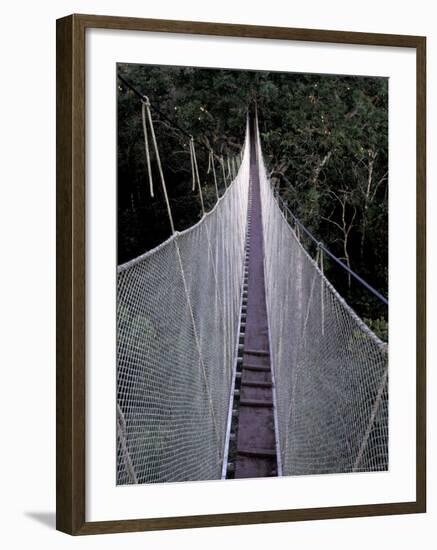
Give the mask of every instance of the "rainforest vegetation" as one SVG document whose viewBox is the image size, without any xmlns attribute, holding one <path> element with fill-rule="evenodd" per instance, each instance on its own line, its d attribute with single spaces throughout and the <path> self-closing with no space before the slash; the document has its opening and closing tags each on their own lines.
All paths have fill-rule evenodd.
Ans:
<svg viewBox="0 0 437 550">
<path fill-rule="evenodd" d="M 388 79 L 380 78 L 158 66 L 118 64 L 117 72 L 148 98 L 154 108 L 152 115 L 176 229 L 185 229 L 200 220 L 201 210 L 198 193 L 192 191 L 192 173 L 188 133 L 194 137 L 206 211 L 214 207 L 216 196 L 212 172 L 208 170 L 209 151 L 213 149 L 220 194 L 225 191 L 220 162 L 238 156 L 243 145 L 248 106 L 256 100 L 263 152 L 274 189 L 306 227 L 333 253 L 383 295 L 388 293 Z M 141 112 L 141 99 L 118 78 L 117 110 L 118 120 L 117 156 L 118 187 L 118 262 L 122 263 L 156 246 L 170 236 L 170 227 L 155 160 L 152 150 L 152 168 L 155 184 L 154 197 L 150 197 Z M 387 339 L 387 307 L 333 262 L 325 258 L 325 274 L 344 298 L 381 338 Z M 309 241 L 304 243 L 311 254 L 316 252 Z"/>
</svg>

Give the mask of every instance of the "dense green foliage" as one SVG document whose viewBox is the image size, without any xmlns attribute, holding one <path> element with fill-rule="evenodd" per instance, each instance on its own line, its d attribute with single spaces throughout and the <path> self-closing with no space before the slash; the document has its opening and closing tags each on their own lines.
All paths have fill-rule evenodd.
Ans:
<svg viewBox="0 0 437 550">
<path fill-rule="evenodd" d="M 212 173 L 207 174 L 208 149 L 212 148 L 216 156 L 217 173 L 221 175 L 218 162 L 221 155 L 236 155 L 242 147 L 248 106 L 255 99 L 258 105 L 262 146 L 275 189 L 304 224 L 335 254 L 383 294 L 387 294 L 388 276 L 388 84 L 384 78 L 356 77 L 131 65 L 118 65 L 118 72 L 150 99 L 151 103 L 197 140 L 196 149 L 207 208 L 211 208 L 215 201 Z M 155 199 L 149 196 L 141 118 L 141 101 L 119 82 L 118 105 L 118 258 L 121 263 L 157 245 L 171 234 L 154 161 Z M 200 218 L 200 205 L 197 193 L 191 191 L 191 168 L 188 138 L 154 112 L 155 127 L 176 226 L 179 231 L 195 223 Z M 387 309 L 367 291 L 348 277 L 343 270 L 325 259 L 325 272 L 336 288 L 377 333 L 386 338 Z M 220 192 L 224 192 L 224 182 L 219 178 Z M 315 250 L 306 242 L 311 254 Z"/>
</svg>

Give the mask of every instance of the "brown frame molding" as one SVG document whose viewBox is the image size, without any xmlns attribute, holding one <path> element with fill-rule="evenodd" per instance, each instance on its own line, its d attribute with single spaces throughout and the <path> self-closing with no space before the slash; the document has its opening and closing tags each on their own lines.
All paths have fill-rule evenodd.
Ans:
<svg viewBox="0 0 437 550">
<path fill-rule="evenodd" d="M 57 106 L 57 168 L 56 172 L 57 184 L 57 355 L 56 458 L 57 529 L 73 535 L 280 522 L 426 512 L 426 248 L 426 37 L 397 35 L 197 22 L 161 20 L 76 14 L 57 20 Z M 416 335 L 417 347 L 416 370 L 417 375 L 416 446 L 416 500 L 412 502 L 302 509 L 94 522 L 86 522 L 85 516 L 85 159 L 85 33 L 86 28 L 98 28 L 224 36 L 402 47 L 416 49 L 417 107 L 417 178 L 416 182 L 417 204 L 417 320 Z"/>
</svg>

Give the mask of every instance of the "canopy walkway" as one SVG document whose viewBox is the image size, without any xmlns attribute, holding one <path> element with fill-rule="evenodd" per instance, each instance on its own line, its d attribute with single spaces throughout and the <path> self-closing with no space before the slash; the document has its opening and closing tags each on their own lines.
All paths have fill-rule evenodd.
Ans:
<svg viewBox="0 0 437 550">
<path fill-rule="evenodd" d="M 323 274 L 322 251 L 315 262 L 307 253 L 273 195 L 264 164 L 256 117 L 252 117 L 247 129 L 242 161 L 235 179 L 213 209 L 194 226 L 182 232 L 174 231 L 171 237 L 156 248 L 117 268 L 117 484 L 137 483 L 386 470 L 388 466 L 388 368 L 387 345 L 378 339 L 340 296 Z"/>
<path fill-rule="evenodd" d="M 249 201 L 247 228 L 245 271 L 245 283 L 243 287 L 243 300 L 242 313 L 244 321 L 240 329 L 245 341 L 241 346 L 242 354 L 241 371 L 238 372 L 240 381 L 238 422 L 236 428 L 236 454 L 234 476 L 238 478 L 249 477 L 263 477 L 277 475 L 277 457 L 275 419 L 275 413 L 273 405 L 273 388 L 270 356 L 269 333 L 265 293 L 263 236 L 257 155 L 254 138 L 255 129 L 252 123 L 251 131 Z"/>
</svg>

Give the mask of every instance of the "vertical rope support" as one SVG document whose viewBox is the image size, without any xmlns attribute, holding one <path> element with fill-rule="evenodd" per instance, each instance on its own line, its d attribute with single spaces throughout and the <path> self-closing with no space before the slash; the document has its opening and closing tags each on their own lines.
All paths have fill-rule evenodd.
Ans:
<svg viewBox="0 0 437 550">
<path fill-rule="evenodd" d="M 191 138 L 189 143 L 190 155 L 191 164 L 192 176 L 192 191 L 195 191 L 196 181 L 195 169 L 194 162 L 194 156 L 192 143 L 192 138 Z"/>
<path fill-rule="evenodd" d="M 388 373 L 388 369 L 386 366 L 374 404 L 372 408 L 371 414 L 367 428 L 365 433 L 355 462 L 352 471 L 354 472 L 358 471 L 359 466 L 362 460 L 365 450 L 367 446 L 370 435 L 372 431 L 379 408 L 382 401 L 383 393 L 387 383 Z"/>
<path fill-rule="evenodd" d="M 219 195 L 218 188 L 217 180 L 214 163 L 214 154 L 212 150 L 211 150 L 209 155 L 208 172 L 208 174 L 212 168 L 216 195 L 217 200 L 219 199 Z"/>
<path fill-rule="evenodd" d="M 127 445 L 126 432 L 126 424 L 123 413 L 119 404 L 117 402 L 117 424 L 119 439 L 122 449 L 122 453 L 125 465 L 126 471 L 128 475 L 129 479 L 132 484 L 138 484 L 138 480 L 132 461 Z"/>
<path fill-rule="evenodd" d="M 149 181 L 150 197 L 154 197 L 153 185 L 153 181 L 151 167 L 150 153 L 148 140 L 147 123 L 146 113 L 147 107 L 145 101 L 142 101 L 142 121 L 144 137 L 146 157 L 147 168 Z"/>
<path fill-rule="evenodd" d="M 167 209 L 172 234 L 176 233 L 175 232 L 174 224 L 170 205 L 167 192 L 165 181 L 160 158 L 157 142 L 152 119 L 150 105 L 150 101 L 146 95 L 143 103 L 146 107 L 147 115 L 148 120 L 155 151 L 156 158 L 159 172 Z"/>
<path fill-rule="evenodd" d="M 227 189 L 227 184 L 225 170 L 224 160 L 223 155 L 220 158 L 220 162 L 222 169 L 224 185 L 225 185 L 225 189 Z"/>
<path fill-rule="evenodd" d="M 320 264 L 320 268 L 322 276 L 321 279 L 321 322 L 322 336 L 326 335 L 325 334 L 325 314 L 324 291 L 324 254 L 323 249 L 321 243 L 318 243 L 319 256 Z"/>
<path fill-rule="evenodd" d="M 220 449 L 221 445 L 221 440 L 218 429 L 212 398 L 202 354 L 202 350 L 195 321 L 194 314 L 188 289 L 181 255 L 177 238 L 176 237 L 175 243 L 184 289 L 188 306 L 193 329 L 194 336 L 199 357 L 199 362 L 203 376 L 205 387 L 213 421 L 213 425 L 218 445 L 219 460 L 221 455 Z"/>
<path fill-rule="evenodd" d="M 302 341 L 306 343 L 306 338 L 307 326 L 311 309 L 313 298 L 315 283 L 317 272 L 318 271 L 314 270 L 313 276 L 310 289 L 310 294 L 308 300 L 306 314 L 303 327 L 302 336 Z M 320 248 L 317 248 L 316 259 L 316 264 L 318 264 L 319 260 Z"/>
<path fill-rule="evenodd" d="M 227 163 L 228 173 L 229 181 L 232 182 L 232 175 L 229 156 L 228 154 L 227 159 Z"/>
<path fill-rule="evenodd" d="M 192 157 L 192 166 L 194 166 L 194 169 L 193 174 L 195 174 L 195 177 L 197 181 L 198 188 L 201 205 L 202 211 L 202 217 L 205 213 L 203 197 L 200 180 L 199 174 L 196 154 L 195 149 L 194 139 L 192 136 L 190 142 L 191 143 Z M 194 179 L 193 181 L 193 191 L 194 189 Z"/>
</svg>

